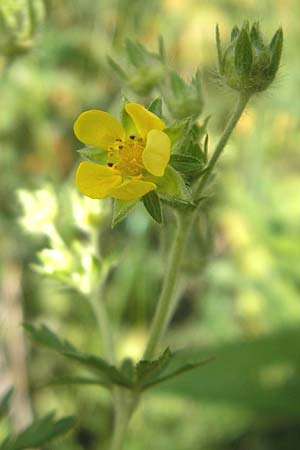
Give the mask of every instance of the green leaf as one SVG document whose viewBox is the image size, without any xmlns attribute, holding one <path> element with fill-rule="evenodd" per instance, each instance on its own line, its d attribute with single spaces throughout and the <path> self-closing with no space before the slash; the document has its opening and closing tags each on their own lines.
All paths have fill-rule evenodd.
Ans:
<svg viewBox="0 0 300 450">
<path fill-rule="evenodd" d="M 88 148 L 84 148 L 77 150 L 83 158 L 84 158 L 90 161 L 103 164 L 107 164 L 108 161 L 107 150 L 98 148 L 90 148 L 86 147 Z"/>
<path fill-rule="evenodd" d="M 159 358 L 155 360 L 150 361 L 144 360 L 139 361 L 136 367 L 137 380 L 137 384 L 143 388 L 145 388 L 151 385 L 156 382 L 159 377 L 166 369 L 171 360 L 173 355 L 168 347 Z"/>
<path fill-rule="evenodd" d="M 132 40 L 127 39 L 126 42 L 126 49 L 129 61 L 131 62 L 131 64 L 137 68 L 140 66 L 144 65 L 146 61 L 146 57 L 147 53 L 143 46 L 136 42 L 130 41 Z"/>
<path fill-rule="evenodd" d="M 142 200 L 146 210 L 157 223 L 161 224 L 163 221 L 162 208 L 159 196 L 158 195 L 155 191 L 150 191 L 150 192 L 143 196 Z"/>
<path fill-rule="evenodd" d="M 8 389 L 0 400 L 0 419 L 5 416 L 8 412 L 11 402 L 14 390 L 12 387 L 9 389 Z"/>
<path fill-rule="evenodd" d="M 128 77 L 124 70 L 122 68 L 114 59 L 109 56 L 107 56 L 107 57 L 109 64 L 111 67 L 121 79 L 126 80 L 128 79 Z"/>
<path fill-rule="evenodd" d="M 169 372 L 153 380 L 146 385 L 145 388 L 149 388 L 155 385 L 160 384 L 171 379 L 190 371 L 194 370 L 211 362 L 215 359 L 214 357 L 210 357 L 210 358 L 199 360 L 201 361 L 187 363 L 180 366 L 175 370 Z"/>
<path fill-rule="evenodd" d="M 150 105 L 149 105 L 147 109 L 153 113 L 160 118 L 162 118 L 162 101 L 161 97 L 157 97 L 156 99 L 152 101 Z"/>
<path fill-rule="evenodd" d="M 249 76 L 252 66 L 253 57 L 252 52 L 252 48 L 250 40 L 249 35 L 245 27 L 241 31 L 236 43 L 235 52 L 235 66 L 238 73 L 242 76 Z"/>
<path fill-rule="evenodd" d="M 107 382 L 103 380 L 103 381 L 98 378 L 93 378 L 78 376 L 64 376 L 53 379 L 47 385 L 51 386 L 52 385 L 70 385 L 74 384 L 79 385 L 98 385 L 106 387 L 107 387 L 111 386 Z"/>
<path fill-rule="evenodd" d="M 202 171 L 204 166 L 203 162 L 199 159 L 192 156 L 190 156 L 182 154 L 172 154 L 170 160 L 170 165 L 175 169 L 180 172 L 184 174 L 197 173 Z"/>
<path fill-rule="evenodd" d="M 173 92 L 175 96 L 179 96 L 183 95 L 187 87 L 187 86 L 184 80 L 174 71 L 172 71 L 170 75 L 171 83 L 171 87 Z"/>
<path fill-rule="evenodd" d="M 81 364 L 84 367 L 100 375 L 100 381 L 102 385 L 103 383 L 110 384 L 117 384 L 125 387 L 129 387 L 129 382 L 115 367 L 107 363 L 104 359 L 88 354 L 81 353 L 71 344 L 67 341 L 61 339 L 45 326 L 41 326 L 39 329 L 32 326 L 33 325 L 26 324 L 25 329 L 30 333 L 32 338 L 38 343 L 46 347 L 56 351 L 66 357 Z"/>
<path fill-rule="evenodd" d="M 136 204 L 138 200 L 121 200 L 115 199 L 113 205 L 112 225 L 112 229 L 113 228 L 119 223 L 123 221 Z"/>
<path fill-rule="evenodd" d="M 130 100 L 124 98 L 124 102 L 123 107 L 121 111 L 121 121 L 123 126 L 125 130 L 127 135 L 137 135 L 138 133 L 135 125 L 132 119 L 129 115 L 125 109 L 125 104 L 130 102 L 128 101 Z"/>
<path fill-rule="evenodd" d="M 18 450 L 34 448 L 47 444 L 53 439 L 69 431 L 74 425 L 75 421 L 74 417 L 69 416 L 58 420 L 54 420 L 54 413 L 50 413 L 42 418 L 33 422 L 31 425 L 14 437 L 9 437 L 0 447 L 1 450 Z"/>
<path fill-rule="evenodd" d="M 24 328 L 30 335 L 33 340 L 39 344 L 44 346 L 48 348 L 62 353 L 66 352 L 75 351 L 75 347 L 71 343 L 66 340 L 63 340 L 47 327 L 45 325 L 41 325 L 39 328 L 25 322 Z"/>
</svg>

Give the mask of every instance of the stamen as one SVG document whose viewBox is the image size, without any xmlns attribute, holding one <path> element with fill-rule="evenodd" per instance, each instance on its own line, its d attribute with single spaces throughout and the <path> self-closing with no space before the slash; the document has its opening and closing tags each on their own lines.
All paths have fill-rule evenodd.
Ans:
<svg viewBox="0 0 300 450">
<path fill-rule="evenodd" d="M 134 135 L 130 135 L 129 138 L 133 140 L 135 139 L 135 136 Z"/>
</svg>

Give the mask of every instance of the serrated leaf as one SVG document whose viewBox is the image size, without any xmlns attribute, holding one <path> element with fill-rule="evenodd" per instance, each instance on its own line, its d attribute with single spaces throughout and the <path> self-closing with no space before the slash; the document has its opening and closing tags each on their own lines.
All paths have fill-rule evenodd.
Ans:
<svg viewBox="0 0 300 450">
<path fill-rule="evenodd" d="M 181 154 L 174 154 L 174 152 L 171 156 L 170 161 L 170 165 L 175 169 L 180 172 L 184 174 L 196 173 L 202 171 L 204 166 L 203 162 L 199 159 L 192 156 Z M 200 153 L 200 149 L 199 147 L 199 151 Z"/>
<path fill-rule="evenodd" d="M 160 384 L 187 372 L 190 371 L 194 370 L 213 361 L 215 359 L 212 357 L 197 362 L 184 364 L 177 369 L 159 377 L 148 383 L 144 386 L 145 390 L 147 388 L 153 387 L 155 385 Z"/>
<path fill-rule="evenodd" d="M 55 350 L 61 353 L 75 351 L 75 347 L 67 340 L 63 340 L 47 327 L 45 325 L 41 325 L 39 328 L 34 326 L 30 324 L 24 323 L 24 328 L 30 335 L 33 340 L 39 344 L 51 349 Z"/>
<path fill-rule="evenodd" d="M 142 200 L 146 210 L 155 221 L 160 224 L 163 222 L 162 206 L 161 205 L 160 199 L 158 195 L 155 191 L 150 191 L 150 192 L 143 196 Z"/>
<path fill-rule="evenodd" d="M 13 395 L 14 390 L 12 386 L 11 388 L 8 389 L 0 400 L 0 419 L 5 416 L 8 412 L 11 402 Z"/>
<path fill-rule="evenodd" d="M 138 200 L 121 200 L 115 199 L 114 202 L 113 206 L 112 223 L 112 227 L 113 229 L 116 225 L 124 220 L 136 204 Z"/>
<path fill-rule="evenodd" d="M 130 383 L 124 375 L 114 366 L 107 363 L 104 359 L 91 355 L 78 352 L 64 352 L 64 356 L 70 359 L 79 363 L 84 367 L 89 369 L 105 377 L 105 381 L 108 383 L 119 385 L 125 387 L 130 387 Z"/>
<path fill-rule="evenodd" d="M 157 97 L 159 98 L 154 99 L 150 104 L 147 109 L 153 113 L 160 118 L 162 118 L 162 101 L 161 97 Z"/>
<path fill-rule="evenodd" d="M 107 164 L 108 160 L 107 150 L 98 148 L 90 148 L 86 147 L 88 148 L 84 148 L 77 150 L 83 158 L 84 158 L 90 161 L 103 164 Z"/>
<path fill-rule="evenodd" d="M 252 66 L 253 56 L 252 52 L 252 48 L 248 32 L 247 32 L 245 26 L 241 31 L 236 43 L 235 50 L 235 66 L 238 73 L 242 76 L 249 76 Z"/>
<path fill-rule="evenodd" d="M 29 324 L 25 324 L 25 328 L 31 335 L 34 340 L 38 343 L 56 351 L 66 357 L 81 364 L 84 367 L 95 372 L 104 378 L 103 382 L 129 387 L 129 382 L 115 367 L 109 364 L 103 359 L 92 355 L 79 352 L 72 344 L 65 340 L 61 340 L 58 336 L 45 326 L 41 326 L 39 329 Z"/>
<path fill-rule="evenodd" d="M 144 360 L 139 361 L 136 367 L 137 380 L 137 384 L 143 388 L 155 382 L 162 374 L 166 369 L 171 360 L 173 355 L 168 347 L 159 358 L 155 360 L 150 361 Z"/>
<path fill-rule="evenodd" d="M 1 446 L 1 450 L 19 450 L 35 448 L 48 443 L 53 439 L 67 432 L 74 426 L 75 418 L 70 416 L 57 420 L 54 419 L 54 413 L 51 413 L 40 419 L 35 421 L 31 425 L 14 437 L 9 437 Z"/>
</svg>

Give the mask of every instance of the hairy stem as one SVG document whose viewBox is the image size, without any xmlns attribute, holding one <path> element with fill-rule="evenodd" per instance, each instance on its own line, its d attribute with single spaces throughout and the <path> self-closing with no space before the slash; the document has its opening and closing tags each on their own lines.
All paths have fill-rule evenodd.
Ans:
<svg viewBox="0 0 300 450">
<path fill-rule="evenodd" d="M 199 184 L 196 189 L 196 196 L 198 196 L 202 193 L 211 174 L 214 168 L 226 145 L 230 136 L 237 124 L 250 98 L 249 94 L 240 93 L 239 99 L 231 116 L 218 142 L 210 160 L 209 161 L 206 171 L 201 179 Z"/>
<path fill-rule="evenodd" d="M 192 219 L 192 214 L 188 212 L 178 214 L 177 219 L 177 228 L 170 254 L 167 268 L 160 296 L 154 317 L 151 326 L 147 345 L 143 357 L 147 360 L 152 358 L 156 350 L 157 346 L 167 327 L 170 319 L 170 314 L 173 302 L 173 295 L 175 291 L 176 283 L 176 279 L 178 275 L 179 269 L 183 254 L 186 240 Z"/>
</svg>

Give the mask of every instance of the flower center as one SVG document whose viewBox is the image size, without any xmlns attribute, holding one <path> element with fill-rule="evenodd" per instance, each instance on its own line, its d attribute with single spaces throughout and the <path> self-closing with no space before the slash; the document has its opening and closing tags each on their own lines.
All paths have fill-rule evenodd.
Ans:
<svg viewBox="0 0 300 450">
<path fill-rule="evenodd" d="M 108 149 L 108 156 L 111 161 L 109 165 L 113 164 L 113 167 L 120 171 L 123 176 L 137 177 L 141 178 L 145 172 L 145 170 L 142 159 L 143 150 L 145 145 L 143 139 L 139 138 L 135 136 L 131 135 L 128 139 L 124 140 L 118 139 Z"/>
</svg>

